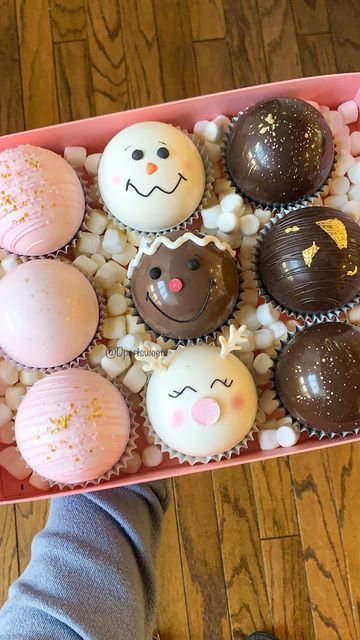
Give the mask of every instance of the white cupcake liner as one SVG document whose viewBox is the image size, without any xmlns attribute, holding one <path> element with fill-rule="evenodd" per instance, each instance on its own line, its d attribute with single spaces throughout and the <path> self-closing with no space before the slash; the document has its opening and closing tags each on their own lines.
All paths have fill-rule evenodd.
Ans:
<svg viewBox="0 0 360 640">
<path fill-rule="evenodd" d="M 130 417 L 130 432 L 128 441 L 125 449 L 119 460 L 107 471 L 98 478 L 84 482 L 70 483 L 61 483 L 50 480 L 41 475 L 36 472 L 24 461 L 26 466 L 29 470 L 29 475 L 33 473 L 44 482 L 48 482 L 51 488 L 57 487 L 61 490 L 66 489 L 84 488 L 90 486 L 97 486 L 103 482 L 108 481 L 113 477 L 117 477 L 124 471 L 136 448 L 136 441 L 139 437 L 138 428 L 136 421 L 136 413 L 129 399 L 130 393 L 123 385 L 114 383 L 109 377 L 98 371 L 87 366 L 81 368 L 83 368 L 99 373 L 113 384 L 122 394 L 128 408 Z M 15 432 L 15 426 L 13 426 L 15 447 L 21 457 L 21 455 L 16 443 Z"/>
<path fill-rule="evenodd" d="M 334 158 L 332 167 L 328 176 L 323 185 L 310 196 L 285 204 L 268 202 L 264 203 L 251 198 L 242 192 L 234 183 L 226 164 L 226 148 L 231 131 L 238 119 L 245 111 L 240 111 L 237 115 L 233 117 L 230 125 L 224 135 L 221 147 L 222 153 L 221 164 L 225 176 L 229 181 L 236 192 L 243 197 L 245 203 L 254 205 L 256 207 L 263 207 L 268 209 L 275 214 L 277 212 L 282 212 L 287 213 L 296 209 L 311 206 L 312 202 L 323 193 L 335 173 L 337 158 L 337 150 L 334 142 Z"/>
<path fill-rule="evenodd" d="M 93 279 L 87 276 L 84 276 L 90 283 L 96 295 L 99 309 L 99 319 L 96 332 L 92 340 L 83 352 L 78 356 L 67 363 L 53 367 L 34 367 L 26 365 L 16 360 L 10 356 L 0 347 L 0 358 L 3 358 L 13 366 L 20 370 L 39 372 L 47 374 L 71 368 L 78 367 L 83 368 L 84 364 L 87 360 L 86 356 L 88 355 L 95 345 L 102 341 L 102 331 L 105 318 L 105 300 L 101 288 L 98 287 Z M 19 257 L 22 262 L 37 260 L 55 259 L 48 256 L 41 256 L 37 257 Z M 72 264 L 69 259 L 64 259 L 60 261 Z"/>
<path fill-rule="evenodd" d="M 305 329 L 314 325 L 329 322 L 334 322 L 352 325 L 345 319 L 343 320 L 336 317 L 331 318 L 327 317 L 321 318 L 318 317 L 306 320 L 303 326 L 297 325 L 295 331 L 289 332 L 287 339 L 281 341 L 281 346 L 276 348 L 276 355 L 272 359 L 274 364 L 270 371 L 272 371 L 271 386 L 276 392 L 276 398 L 279 403 L 279 408 L 283 409 L 285 413 L 285 417 L 289 417 L 293 421 L 293 425 L 299 428 L 300 432 L 305 432 L 310 437 L 316 436 L 320 440 L 324 438 L 332 439 L 336 437 L 344 438 L 348 435 L 358 434 L 360 431 L 360 427 L 350 431 L 332 432 L 327 432 L 323 430 L 314 428 L 300 421 L 292 416 L 283 403 L 276 389 L 275 376 L 276 368 L 278 360 L 284 348 L 286 347 L 293 337 Z"/>
<path fill-rule="evenodd" d="M 275 214 L 265 226 L 258 234 L 256 243 L 253 252 L 252 267 L 255 277 L 256 285 L 260 296 L 264 298 L 266 302 L 271 304 L 282 313 L 286 313 L 291 318 L 304 321 L 308 320 L 311 322 L 317 320 L 322 321 L 338 319 L 343 314 L 345 314 L 356 305 L 360 303 L 360 292 L 344 305 L 324 313 L 303 313 L 297 312 L 277 302 L 267 290 L 263 283 L 258 270 L 258 266 L 259 256 L 262 244 L 266 236 L 275 224 L 286 216 L 288 212 L 282 211 Z"/>
<path fill-rule="evenodd" d="M 199 152 L 202 159 L 205 171 L 205 186 L 202 198 L 196 210 L 183 222 L 161 231 L 145 232 L 147 231 L 140 231 L 119 221 L 110 211 L 102 199 L 98 185 L 97 174 L 94 179 L 97 190 L 98 200 L 102 208 L 107 214 L 110 220 L 117 224 L 124 231 L 129 230 L 138 234 L 139 239 L 144 238 L 154 238 L 176 230 L 191 229 L 194 223 L 199 219 L 201 211 L 206 205 L 213 190 L 214 177 L 213 172 L 213 165 L 209 158 L 203 143 L 197 136 L 180 127 L 175 127 L 189 137 Z"/>
</svg>

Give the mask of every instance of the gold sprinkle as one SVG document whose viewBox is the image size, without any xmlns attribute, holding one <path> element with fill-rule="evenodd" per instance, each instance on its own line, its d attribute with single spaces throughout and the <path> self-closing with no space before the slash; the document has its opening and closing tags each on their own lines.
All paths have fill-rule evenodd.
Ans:
<svg viewBox="0 0 360 640">
<path fill-rule="evenodd" d="M 12 224 L 15 224 L 13 225 L 24 223 L 27 218 L 29 218 L 29 214 L 27 213 L 24 214 L 24 215 L 17 220 L 13 220 Z"/>
<path fill-rule="evenodd" d="M 294 233 L 300 230 L 300 229 L 296 224 L 295 226 L 286 228 L 285 231 L 286 234 Z"/>
<path fill-rule="evenodd" d="M 327 233 L 336 244 L 339 249 L 347 248 L 348 244 L 347 230 L 343 222 L 338 219 L 329 219 L 325 220 L 316 222 L 317 225 Z"/>
<path fill-rule="evenodd" d="M 48 447 L 50 451 L 55 452 L 57 449 L 58 448 L 54 445 L 49 444 Z"/>
<path fill-rule="evenodd" d="M 358 266 L 356 266 L 354 270 L 348 270 L 347 273 L 348 276 L 353 276 L 357 274 L 358 270 Z"/>
<path fill-rule="evenodd" d="M 60 440 L 60 444 L 61 446 L 65 446 L 67 443 L 67 441 L 65 440 Z"/>
<path fill-rule="evenodd" d="M 40 439 L 40 435 L 36 435 L 35 434 L 34 439 L 38 441 Z"/>
<path fill-rule="evenodd" d="M 27 157 L 29 158 L 25 158 L 25 161 L 30 167 L 35 168 L 40 168 L 41 165 L 40 164 L 39 160 L 37 160 L 31 157 Z"/>
<path fill-rule="evenodd" d="M 272 125 L 273 125 L 275 121 L 272 114 L 270 113 L 265 117 L 265 121 Z"/>
<path fill-rule="evenodd" d="M 1 178 L 5 179 L 10 178 L 12 174 L 10 173 L 2 173 L 0 174 Z"/>
<path fill-rule="evenodd" d="M 47 456 L 46 458 L 47 460 L 51 460 L 51 456 Z"/>
<path fill-rule="evenodd" d="M 269 131 L 270 127 L 268 126 L 263 126 L 259 125 L 261 126 L 259 133 L 262 134 L 267 133 L 265 132 Z"/>
<path fill-rule="evenodd" d="M 86 416 L 85 417 L 85 421 L 89 422 L 95 419 L 100 418 L 104 416 L 103 412 L 100 406 L 96 397 L 94 397 L 92 401 L 91 405 L 87 405 L 88 408 L 90 408 L 90 414 Z"/>
<path fill-rule="evenodd" d="M 313 260 L 314 257 L 319 250 L 321 248 L 314 243 L 316 242 L 313 242 L 313 244 L 302 252 L 305 264 L 309 267 L 311 267 Z"/>
<path fill-rule="evenodd" d="M 69 425 L 73 417 L 75 412 L 66 414 L 60 416 L 60 418 L 49 418 L 49 420 L 52 424 L 57 425 L 55 429 L 48 428 L 52 434 L 58 433 L 60 429 L 64 430 L 69 428 Z"/>
<path fill-rule="evenodd" d="M 76 456 L 78 457 L 75 457 L 75 462 L 80 462 L 81 458 L 80 460 L 80 457 Z"/>
</svg>

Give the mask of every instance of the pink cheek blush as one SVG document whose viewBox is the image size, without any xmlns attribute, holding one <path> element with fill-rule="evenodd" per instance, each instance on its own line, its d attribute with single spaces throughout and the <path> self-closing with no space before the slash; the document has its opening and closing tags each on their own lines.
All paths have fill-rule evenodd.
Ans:
<svg viewBox="0 0 360 640">
<path fill-rule="evenodd" d="M 117 175 L 116 174 L 113 178 L 113 184 L 117 185 L 121 184 L 121 177 Z"/>
<path fill-rule="evenodd" d="M 193 167 L 192 162 L 189 160 L 184 160 L 182 163 L 182 168 L 184 172 L 190 172 Z"/>
<path fill-rule="evenodd" d="M 243 408 L 245 403 L 243 398 L 240 394 L 236 394 L 231 397 L 230 404 L 232 410 L 239 410 Z"/>
<path fill-rule="evenodd" d="M 181 410 L 174 410 L 172 414 L 172 426 L 176 428 L 183 426 L 184 420 L 184 412 Z"/>
</svg>

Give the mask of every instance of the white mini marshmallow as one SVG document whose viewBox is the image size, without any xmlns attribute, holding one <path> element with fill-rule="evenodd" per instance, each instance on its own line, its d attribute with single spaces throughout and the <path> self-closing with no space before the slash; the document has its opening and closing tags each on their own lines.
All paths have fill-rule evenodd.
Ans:
<svg viewBox="0 0 360 640">
<path fill-rule="evenodd" d="M 238 194 L 230 192 L 226 192 L 224 196 L 220 200 L 221 209 L 224 211 L 231 211 L 237 215 L 241 215 L 244 207 L 243 198 Z"/>
<path fill-rule="evenodd" d="M 236 312 L 236 316 L 240 324 L 241 325 L 245 325 L 249 330 L 254 331 L 260 328 L 260 323 L 255 308 L 247 304 L 241 304 L 240 309 Z"/>
<path fill-rule="evenodd" d="M 296 320 L 292 319 L 291 319 L 286 322 L 286 327 L 289 332 L 293 332 L 296 330 L 297 324 Z"/>
<path fill-rule="evenodd" d="M 218 220 L 221 214 L 222 214 L 222 210 L 219 204 L 213 206 L 207 207 L 202 210 L 202 216 L 203 222 L 205 227 L 209 229 L 216 229 L 218 225 Z"/>
<path fill-rule="evenodd" d="M 80 271 L 85 275 L 90 277 L 94 275 L 98 269 L 97 263 L 87 256 L 81 255 L 74 260 L 72 264 Z"/>
<path fill-rule="evenodd" d="M 348 135 L 339 135 L 339 134 L 335 137 L 334 141 L 336 145 L 338 151 L 345 151 L 349 153 L 350 153 L 351 149 L 351 143 L 350 136 Z"/>
<path fill-rule="evenodd" d="M 125 313 L 128 305 L 125 296 L 121 294 L 113 294 L 108 300 L 106 311 L 108 315 L 113 317 L 120 316 Z"/>
<path fill-rule="evenodd" d="M 279 444 L 277 438 L 277 429 L 261 429 L 258 433 L 259 444 L 261 449 L 265 451 L 275 449 L 279 447 Z"/>
<path fill-rule="evenodd" d="M 360 154 L 360 131 L 355 131 L 350 134 L 351 144 L 351 153 L 354 157 Z"/>
<path fill-rule="evenodd" d="M 275 339 L 279 339 L 283 337 L 287 338 L 287 328 L 285 324 L 280 320 L 278 320 L 270 325 L 269 328 L 273 331 L 275 338 Z"/>
<path fill-rule="evenodd" d="M 221 142 L 224 136 L 225 130 L 223 124 L 221 120 L 215 120 L 208 123 L 203 131 L 204 139 L 210 142 L 217 143 Z"/>
<path fill-rule="evenodd" d="M 277 430 L 277 439 L 281 447 L 287 447 L 294 446 L 298 442 L 300 435 L 300 431 L 298 427 L 294 425 L 282 425 Z"/>
<path fill-rule="evenodd" d="M 211 142 L 205 141 L 204 145 L 205 149 L 206 152 L 211 162 L 219 162 L 221 158 L 221 149 L 220 145 Z"/>
<path fill-rule="evenodd" d="M 273 362 L 269 355 L 265 353 L 259 353 L 255 358 L 253 363 L 253 367 L 255 372 L 261 375 L 267 374 L 272 366 L 273 366 Z M 255 335 L 255 341 L 256 339 L 256 333 Z"/>
<path fill-rule="evenodd" d="M 344 206 L 342 208 L 343 213 L 347 214 L 350 217 L 356 222 L 360 219 L 360 201 L 358 200 L 352 200 L 347 202 L 346 202 Z"/>
<path fill-rule="evenodd" d="M 0 360 L 0 383 L 3 383 L 5 385 L 12 385 L 17 383 L 19 378 L 19 372 L 17 368 L 5 360 Z"/>
<path fill-rule="evenodd" d="M 95 280 L 98 285 L 108 290 L 116 281 L 121 281 L 122 277 L 123 278 L 122 267 L 115 262 L 111 261 L 103 265 L 97 272 L 95 276 Z M 126 269 L 123 270 L 126 274 Z"/>
<path fill-rule="evenodd" d="M 124 266 L 128 265 L 130 262 L 135 256 L 137 252 L 137 248 L 132 245 L 128 243 L 125 247 L 123 251 L 120 253 L 116 253 L 112 255 L 113 260 L 120 264 Z"/>
<path fill-rule="evenodd" d="M 225 211 L 218 217 L 218 228 L 222 231 L 226 233 L 230 233 L 239 229 L 239 223 L 240 219 L 236 214 L 230 211 Z"/>
<path fill-rule="evenodd" d="M 351 323 L 359 324 L 360 322 L 360 305 L 356 305 L 351 309 L 349 310 L 348 314 L 348 318 Z"/>
<path fill-rule="evenodd" d="M 279 406 L 279 402 L 276 398 L 276 394 L 275 390 L 271 389 L 266 389 L 261 395 L 259 401 L 260 407 L 265 411 L 266 415 L 271 415 Z"/>
<path fill-rule="evenodd" d="M 243 332 L 242 338 L 244 338 L 244 340 L 241 344 L 241 350 L 240 354 L 244 354 L 255 351 L 255 343 L 254 332 L 247 329 Z"/>
<path fill-rule="evenodd" d="M 343 120 L 341 113 L 338 111 L 330 111 L 327 115 L 327 122 L 334 136 L 335 135 L 341 130 L 341 129 L 344 123 Z"/>
<path fill-rule="evenodd" d="M 204 137 L 204 133 L 206 128 L 209 123 L 209 121 L 207 120 L 201 120 L 197 122 L 196 122 L 193 129 L 193 132 L 197 135 L 201 137 Z"/>
<path fill-rule="evenodd" d="M 126 467 L 122 469 L 123 474 L 124 473 L 131 474 L 136 474 L 142 466 L 142 462 L 140 454 L 136 451 L 135 451 L 131 453 L 131 457 L 127 460 L 126 465 Z"/>
<path fill-rule="evenodd" d="M 87 354 L 87 359 L 91 367 L 97 367 L 101 365 L 101 360 L 106 356 L 107 346 L 101 343 L 100 344 L 96 344 L 91 350 L 89 354 Z"/>
<path fill-rule="evenodd" d="M 23 480 L 31 474 L 31 469 L 28 467 L 18 451 L 15 446 L 10 446 L 3 449 L 0 453 L 0 465 L 5 469 L 14 477 L 18 480 Z"/>
<path fill-rule="evenodd" d="M 105 251 L 110 254 L 115 254 L 123 252 L 125 248 L 126 244 L 126 234 L 116 227 L 111 227 L 106 230 L 104 237 L 102 241 L 102 246 Z"/>
<path fill-rule="evenodd" d="M 113 379 L 119 376 L 127 367 L 127 363 L 125 359 L 119 356 L 112 358 L 105 356 L 101 361 L 101 366 L 109 378 Z"/>
<path fill-rule="evenodd" d="M 117 294 L 123 295 L 125 294 L 125 290 L 124 285 L 119 282 L 115 282 L 110 288 L 106 289 L 106 295 L 109 299 L 112 295 Z"/>
<path fill-rule="evenodd" d="M 347 195 L 343 194 L 339 195 L 336 195 L 328 196 L 324 201 L 325 206 L 340 209 L 344 206 L 347 201 Z"/>
<path fill-rule="evenodd" d="M 124 316 L 117 316 L 115 317 L 109 317 L 105 318 L 104 323 L 102 329 L 102 333 L 105 338 L 110 339 L 119 339 L 123 337 L 126 333 L 126 322 Z"/>
<path fill-rule="evenodd" d="M 343 103 L 338 107 L 338 111 L 341 113 L 343 121 L 346 125 L 357 121 L 359 113 L 357 104 L 354 100 L 350 100 Z"/>
<path fill-rule="evenodd" d="M 102 153 L 97 153 L 95 154 L 90 154 L 86 159 L 84 166 L 87 173 L 91 176 L 96 176 L 98 172 L 98 168 Z"/>
<path fill-rule="evenodd" d="M 330 182 L 330 195 L 340 195 L 345 194 L 349 191 L 350 183 L 349 179 L 345 176 L 340 176 L 333 178 Z M 359 172 L 360 177 L 360 171 Z"/>
<path fill-rule="evenodd" d="M 98 253 L 95 253 L 90 256 L 91 260 L 93 260 L 97 265 L 98 269 L 106 263 L 105 257 Z"/>
<path fill-rule="evenodd" d="M 129 314 L 127 315 L 126 316 L 126 325 L 127 329 L 126 333 L 131 334 L 138 334 L 145 333 L 145 326 L 142 322 L 138 323 L 138 317 L 130 314 Z"/>
<path fill-rule="evenodd" d="M 336 176 L 342 176 L 346 174 L 349 170 L 355 163 L 354 157 L 349 153 L 345 151 L 341 151 L 338 155 L 336 160 L 335 171 Z"/>
<path fill-rule="evenodd" d="M 6 404 L 12 412 L 17 410 L 26 391 L 25 387 L 21 385 L 17 386 L 14 386 L 6 388 L 5 397 Z"/>
<path fill-rule="evenodd" d="M 348 176 L 351 182 L 356 185 L 360 184 L 360 162 L 356 162 L 349 170 L 348 172 Z"/>
<path fill-rule="evenodd" d="M 123 379 L 123 384 L 133 393 L 139 393 L 144 386 L 146 382 L 147 378 L 146 373 L 143 371 L 141 363 L 134 363 L 131 367 L 127 372 Z"/>
<path fill-rule="evenodd" d="M 143 450 L 142 455 L 142 461 L 145 466 L 150 467 L 156 467 L 160 465 L 163 459 L 163 455 L 160 449 L 155 445 L 150 445 Z"/>
<path fill-rule="evenodd" d="M 360 184 L 355 184 L 351 186 L 350 189 L 348 193 L 348 197 L 350 201 L 353 200 L 360 200 Z"/>
<path fill-rule="evenodd" d="M 228 129 L 231 124 L 231 121 L 226 115 L 220 114 L 216 116 L 215 121 L 221 121 L 225 129 Z"/>
<path fill-rule="evenodd" d="M 0 427 L 4 427 L 6 425 L 11 421 L 12 417 L 12 413 L 9 407 L 5 403 L 1 402 L 0 403 Z"/>
<path fill-rule="evenodd" d="M 77 240 L 76 246 L 79 252 L 83 254 L 87 254 L 89 255 L 97 253 L 100 247 L 100 236 L 97 234 L 82 231 L 79 238 Z"/>
<path fill-rule="evenodd" d="M 273 331 L 269 328 L 263 328 L 258 330 L 254 333 L 256 349 L 268 349 L 272 347 L 274 342 L 275 336 Z"/>
<path fill-rule="evenodd" d="M 74 168 L 80 168 L 84 166 L 86 160 L 87 154 L 87 150 L 83 147 L 73 147 L 69 146 L 64 148 L 64 159 Z"/>
<path fill-rule="evenodd" d="M 232 193 L 232 187 L 231 183 L 228 179 L 224 178 L 219 178 L 215 180 L 214 185 L 214 192 L 218 194 L 220 194 L 224 191 L 228 196 L 229 192 Z"/>
<path fill-rule="evenodd" d="M 240 229 L 244 236 L 251 236 L 257 233 L 259 229 L 260 223 L 259 219 L 253 214 L 243 215 L 240 218 Z"/>
<path fill-rule="evenodd" d="M 127 232 L 127 241 L 132 245 L 136 247 L 139 247 L 141 241 L 141 237 L 138 231 L 128 229 Z"/>
<path fill-rule="evenodd" d="M 8 445 L 15 441 L 14 428 L 14 422 L 9 422 L 9 423 L 0 428 L 0 441 L 2 444 L 6 444 Z"/>
<path fill-rule="evenodd" d="M 271 218 L 272 215 L 270 210 L 258 208 L 254 210 L 254 214 L 257 218 L 259 220 L 260 228 L 262 228 L 268 223 Z"/>
<path fill-rule="evenodd" d="M 258 300 L 258 293 L 256 289 L 244 289 L 242 292 L 241 296 L 241 300 L 244 304 L 249 305 L 254 308 L 258 307 L 257 306 Z"/>
<path fill-rule="evenodd" d="M 33 385 L 44 376 L 41 372 L 22 370 L 23 371 L 20 371 L 19 379 L 22 385 L 28 387 Z"/>
<path fill-rule="evenodd" d="M 278 320 L 279 316 L 280 316 L 280 312 L 276 309 L 269 303 L 265 303 L 258 306 L 256 311 L 258 319 L 260 323 L 263 327 L 267 327 L 271 325 Z"/>
<path fill-rule="evenodd" d="M 2 268 L 5 274 L 10 272 L 12 269 L 21 264 L 21 260 L 17 259 L 15 255 L 10 254 L 3 258 L 1 262 L 1 264 Z"/>
</svg>

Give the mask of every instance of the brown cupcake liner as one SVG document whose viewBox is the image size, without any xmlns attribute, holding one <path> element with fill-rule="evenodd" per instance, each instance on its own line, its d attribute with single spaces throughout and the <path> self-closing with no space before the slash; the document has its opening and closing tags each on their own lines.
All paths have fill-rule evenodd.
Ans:
<svg viewBox="0 0 360 640">
<path fill-rule="evenodd" d="M 98 301 L 99 313 L 99 318 L 97 330 L 92 340 L 83 352 L 78 356 L 65 364 L 53 367 L 34 367 L 26 365 L 14 359 L 10 356 L 0 347 L 0 358 L 3 358 L 13 366 L 20 370 L 39 372 L 47 374 L 66 369 L 76 367 L 82 368 L 87 360 L 86 357 L 95 345 L 102 341 L 102 330 L 105 318 L 105 308 L 106 304 L 101 290 L 92 278 L 85 276 L 94 290 Z M 41 256 L 37 257 L 19 257 L 22 262 L 37 260 L 54 259 L 47 256 Z M 70 260 L 66 259 L 60 260 L 60 261 L 72 264 Z"/>
<path fill-rule="evenodd" d="M 309 320 L 311 322 L 317 320 L 321 322 L 328 320 L 338 319 L 343 314 L 345 314 L 356 305 L 360 303 L 360 292 L 344 305 L 324 313 L 303 313 L 297 312 L 277 302 L 267 290 L 262 281 L 258 268 L 259 257 L 262 244 L 266 236 L 273 226 L 288 213 L 283 211 L 275 214 L 265 226 L 258 234 L 257 241 L 253 251 L 252 265 L 255 276 L 256 285 L 260 296 L 264 298 L 266 302 L 271 304 L 282 313 L 286 313 L 291 318 L 296 320 L 305 321 Z"/>
<path fill-rule="evenodd" d="M 321 324 L 327 322 L 337 322 L 351 325 L 346 319 L 330 318 L 326 317 L 322 319 L 318 317 L 306 320 L 303 326 L 297 325 L 296 330 L 288 333 L 288 338 L 281 341 L 281 346 L 276 349 L 276 356 L 272 357 L 274 365 L 271 369 L 272 373 L 271 388 L 275 390 L 276 394 L 276 399 L 279 403 L 279 408 L 283 409 L 285 413 L 285 417 L 291 418 L 293 425 L 299 428 L 301 432 L 306 432 L 310 438 L 311 437 L 315 436 L 319 439 L 327 438 L 332 439 L 336 437 L 341 437 L 343 438 L 349 435 L 359 434 L 360 430 L 360 427 L 350 431 L 332 432 L 327 432 L 323 430 L 317 429 L 306 424 L 293 417 L 282 402 L 276 388 L 275 377 L 276 368 L 279 357 L 283 350 L 291 340 L 294 337 L 303 330 L 316 324 Z"/>
<path fill-rule="evenodd" d="M 144 231 L 140 231 L 123 223 L 116 218 L 107 207 L 102 199 L 98 185 L 98 180 L 96 175 L 94 180 L 97 190 L 98 200 L 104 210 L 107 214 L 110 220 L 117 224 L 123 230 L 130 230 L 138 234 L 139 238 L 154 238 L 176 230 L 191 229 L 193 225 L 199 218 L 202 210 L 206 205 L 213 190 L 214 177 L 213 172 L 213 165 L 209 158 L 203 143 L 197 136 L 180 127 L 176 127 L 191 139 L 201 156 L 205 171 L 205 187 L 203 196 L 197 208 L 185 221 L 174 226 L 161 231 L 148 232 Z"/>
<path fill-rule="evenodd" d="M 296 209 L 303 208 L 311 205 L 313 201 L 321 195 L 328 185 L 335 173 L 337 160 L 337 150 L 334 142 L 334 158 L 332 167 L 328 176 L 323 185 L 310 196 L 286 204 L 266 202 L 267 203 L 261 202 L 251 198 L 242 192 L 235 184 L 227 167 L 226 160 L 226 149 L 231 131 L 238 119 L 244 112 L 244 110 L 233 117 L 230 125 L 224 136 L 221 147 L 222 151 L 221 165 L 226 179 L 228 179 L 235 190 L 235 192 L 242 196 L 246 204 L 252 205 L 255 207 L 264 207 L 269 209 L 274 213 L 281 212 L 288 213 Z"/>
</svg>

